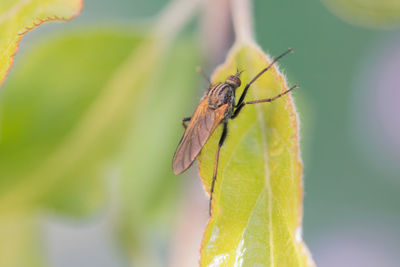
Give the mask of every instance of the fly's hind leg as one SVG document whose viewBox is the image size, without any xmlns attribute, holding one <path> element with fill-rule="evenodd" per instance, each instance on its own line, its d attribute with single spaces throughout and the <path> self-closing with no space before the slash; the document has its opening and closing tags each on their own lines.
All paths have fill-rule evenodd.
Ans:
<svg viewBox="0 0 400 267">
<path fill-rule="evenodd" d="M 182 119 L 182 124 L 185 130 L 186 130 L 187 126 L 186 122 L 187 122 L 191 120 L 191 117 L 186 117 Z"/>
<path fill-rule="evenodd" d="M 216 180 L 217 176 L 218 164 L 219 160 L 219 156 L 220 150 L 226 138 L 228 129 L 227 127 L 227 123 L 225 120 L 223 124 L 223 129 L 219 142 L 216 154 L 216 157 L 215 162 L 213 176 L 210 191 L 209 211 L 210 217 L 212 214 L 212 206 L 213 194 Z"/>
</svg>

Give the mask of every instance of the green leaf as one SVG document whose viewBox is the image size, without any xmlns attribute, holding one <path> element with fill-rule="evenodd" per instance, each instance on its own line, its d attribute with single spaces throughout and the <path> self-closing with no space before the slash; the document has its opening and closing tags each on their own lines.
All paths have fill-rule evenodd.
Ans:
<svg viewBox="0 0 400 267">
<path fill-rule="evenodd" d="M 141 92 L 140 97 L 132 99 L 131 114 L 131 129 L 126 130 L 127 138 L 123 141 L 122 148 L 115 161 L 117 173 L 114 178 L 114 197 L 117 204 L 115 214 L 119 236 L 124 248 L 134 264 L 140 266 L 163 266 L 159 251 L 154 249 L 154 237 L 165 237 L 165 232 L 170 231 L 171 220 L 175 214 L 174 209 L 179 192 L 179 183 L 182 178 L 174 175 L 171 168 L 171 159 L 182 131 L 181 118 L 190 108 L 190 104 L 198 92 L 197 83 L 199 76 L 194 69 L 199 62 L 197 46 L 193 38 L 179 38 L 168 51 L 167 55 L 154 66 L 142 86 L 135 89 Z M 142 63 L 136 62 L 135 69 L 143 67 Z M 131 77 L 130 72 L 125 73 Z M 128 87 L 133 86 L 125 83 Z"/>
<path fill-rule="evenodd" d="M 396 0 L 378 0 L 380 1 L 372 0 L 324 0 L 328 7 L 336 14 L 348 22 L 363 26 L 375 28 L 392 28 L 400 26 L 400 1 Z"/>
<path fill-rule="evenodd" d="M 14 55 L 16 52 L 20 41 L 23 35 L 34 28 L 45 22 L 56 20 L 69 20 L 76 16 L 80 11 L 82 7 L 82 0 L 22 0 L 18 1 L 14 0 L 2 0 L 0 4 L 0 86 L 5 78 L 8 71 L 12 64 Z"/>
<path fill-rule="evenodd" d="M 14 218 L 17 223 L 23 216 L 27 223 L 36 220 L 38 208 L 64 215 L 84 216 L 98 208 L 105 200 L 104 179 L 110 168 L 113 175 L 109 189 L 119 205 L 115 209 L 115 216 L 126 250 L 135 256 L 146 251 L 144 241 L 149 237 L 141 234 L 151 231 L 154 238 L 154 226 L 159 218 L 164 222 L 176 199 L 178 177 L 173 176 L 170 164 L 172 155 L 181 131 L 180 116 L 184 113 L 187 101 L 196 93 L 195 84 L 198 77 L 194 66 L 199 63 L 193 39 L 178 40 L 173 47 L 166 47 L 163 41 L 142 32 L 136 33 L 129 30 L 86 30 L 43 40 L 24 55 L 26 63 L 17 65 L 10 80 L 5 84 L 0 104 L 1 121 L 0 158 L 0 226 Z M 5 260 L 12 262 L 19 260 L 16 256 L 32 250 L 32 258 L 37 253 L 30 248 L 31 240 L 21 239 L 15 253 Z M 29 224 L 30 228 L 20 232 L 38 243 L 36 224 Z M 7 244 L 9 236 L 0 232 L 0 236 Z M 141 255 L 144 261 L 155 256 L 148 257 Z M 26 266 L 16 264 L 8 266 Z"/>
<path fill-rule="evenodd" d="M 132 107 L 133 98 L 126 96 L 138 92 L 135 88 L 119 93 L 116 89 L 113 96 L 104 87 L 124 63 L 126 58 L 144 41 L 144 35 L 119 30 L 99 31 L 93 32 L 89 30 L 81 33 L 74 33 L 61 38 L 49 39 L 34 47 L 25 58 L 25 63 L 17 66 L 12 78 L 4 87 L 4 93 L 1 100 L 1 109 L 2 119 L 0 123 L 1 134 L 0 145 L 0 208 L 1 213 L 28 209 L 34 207 L 46 206 L 58 211 L 78 215 L 86 214 L 97 207 L 103 199 L 103 180 L 106 163 L 110 159 L 120 143 L 125 129 L 131 126 L 126 122 L 125 111 Z M 120 105 L 121 110 L 114 107 L 116 96 L 127 100 Z"/>
<path fill-rule="evenodd" d="M 301 238 L 302 204 L 303 189 L 302 184 L 302 165 L 299 153 L 298 121 L 292 98 L 285 96 L 273 102 L 245 106 L 241 113 L 236 119 L 229 121 L 227 139 L 221 150 L 218 173 L 215 188 L 212 214 L 203 237 L 200 262 L 201 266 L 314 266 L 307 249 Z M 225 63 L 218 68 L 213 78 L 213 82 L 222 81 L 236 72 L 237 68 L 244 71 L 241 76 L 242 86 L 236 93 L 237 99 L 243 89 L 244 85 L 271 61 L 257 46 L 247 44 L 234 47 Z M 272 97 L 287 89 L 285 77 L 274 67 L 259 78 L 250 88 L 246 100 L 252 100 Z M 220 126 L 205 145 L 199 158 L 199 169 L 205 188 L 209 191 L 215 159 L 216 148 L 222 131 Z"/>
<path fill-rule="evenodd" d="M 121 214 L 125 230 L 124 239 L 130 239 L 125 233 L 131 231 L 131 223 L 139 221 L 148 222 L 148 217 L 157 216 L 157 213 L 164 213 L 172 208 L 171 201 L 173 201 L 177 192 L 177 182 L 182 178 L 173 174 L 171 166 L 171 159 L 183 129 L 181 123 L 182 115 L 189 110 L 189 106 L 198 90 L 197 83 L 199 76 L 194 69 L 199 62 L 196 46 L 193 39 L 181 40 L 177 41 L 166 57 L 154 71 L 145 89 L 140 101 L 135 101 L 137 111 L 132 118 L 134 127 L 128 136 L 118 161 L 121 167 L 121 181 L 119 190 L 121 199 Z"/>
</svg>

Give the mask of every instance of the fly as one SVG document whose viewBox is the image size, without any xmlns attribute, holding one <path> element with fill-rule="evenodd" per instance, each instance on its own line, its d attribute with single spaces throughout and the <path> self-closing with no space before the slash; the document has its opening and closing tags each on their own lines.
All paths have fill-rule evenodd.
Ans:
<svg viewBox="0 0 400 267">
<path fill-rule="evenodd" d="M 207 141 L 217 127 L 222 123 L 223 127 L 222 133 L 218 145 L 216 153 L 213 175 L 210 191 L 210 195 L 209 210 L 211 215 L 211 208 L 215 183 L 217 176 L 219 157 L 220 150 L 226 138 L 228 129 L 228 121 L 237 117 L 245 105 L 258 103 L 271 102 L 281 97 L 297 87 L 296 85 L 272 98 L 249 101 L 244 101 L 249 88 L 257 79 L 282 57 L 293 51 L 292 49 L 289 49 L 277 57 L 265 68 L 258 73 L 245 87 L 237 103 L 235 100 L 235 93 L 237 88 L 241 86 L 240 76 L 241 72 L 237 71 L 236 75 L 230 75 L 225 82 L 221 82 L 209 88 L 192 116 L 182 119 L 182 123 L 185 129 L 184 133 L 175 152 L 173 159 L 173 170 L 175 174 L 180 174 L 189 168 L 201 151 Z M 185 122 L 189 122 L 187 126 Z"/>
</svg>

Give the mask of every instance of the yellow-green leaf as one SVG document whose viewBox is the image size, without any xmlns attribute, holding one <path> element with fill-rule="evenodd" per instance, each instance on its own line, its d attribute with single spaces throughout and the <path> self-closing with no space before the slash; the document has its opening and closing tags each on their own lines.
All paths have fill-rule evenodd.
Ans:
<svg viewBox="0 0 400 267">
<path fill-rule="evenodd" d="M 217 179 L 215 187 L 212 214 L 204 234 L 201 251 L 200 266 L 314 266 L 301 235 L 303 189 L 302 184 L 302 165 L 299 153 L 298 120 L 292 98 L 287 95 L 273 102 L 245 106 L 240 115 L 228 123 L 228 135 L 225 143 L 221 150 Z M 271 61 L 255 44 L 235 45 L 225 64 L 218 68 L 213 78 L 213 82 L 224 81 L 228 75 L 234 74 L 237 68 L 244 71 L 241 76 L 242 86 L 236 91 L 236 97 L 239 97 L 244 85 Z M 272 97 L 287 89 L 284 76 L 274 67 L 263 75 L 252 85 L 246 98 L 247 101 Z M 214 164 L 217 145 L 222 130 L 220 126 L 204 147 L 199 158 L 199 169 L 205 188 L 209 191 Z"/>
<path fill-rule="evenodd" d="M 9 267 L 23 267 L 21 266 L 37 267 L 44 266 L 44 259 L 40 256 L 43 249 L 43 247 L 38 244 L 38 240 L 39 232 L 38 233 L 39 220 L 35 217 L 33 217 L 31 213 L 27 212 L 28 213 L 13 215 L 15 216 L 4 217 L 0 215 L 0 236 L 2 241 L 0 244 L 0 266 Z"/>
<path fill-rule="evenodd" d="M 80 12 L 82 5 L 82 0 L 2 0 L 0 4 L 0 86 L 12 64 L 14 55 L 15 54 L 22 36 L 27 32 L 45 22 L 56 20 L 70 20 Z"/>
</svg>

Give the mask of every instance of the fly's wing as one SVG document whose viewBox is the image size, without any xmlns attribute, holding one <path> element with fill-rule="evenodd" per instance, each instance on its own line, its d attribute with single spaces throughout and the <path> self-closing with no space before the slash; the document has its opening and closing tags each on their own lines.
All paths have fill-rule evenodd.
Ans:
<svg viewBox="0 0 400 267">
<path fill-rule="evenodd" d="M 179 174 L 186 170 L 192 164 L 196 157 L 198 155 L 208 139 L 220 123 L 224 118 L 225 114 L 229 107 L 229 104 L 225 104 L 216 109 L 212 109 L 208 107 L 208 98 L 204 98 L 197 108 L 178 146 L 173 159 L 173 170 L 175 174 Z"/>
</svg>

